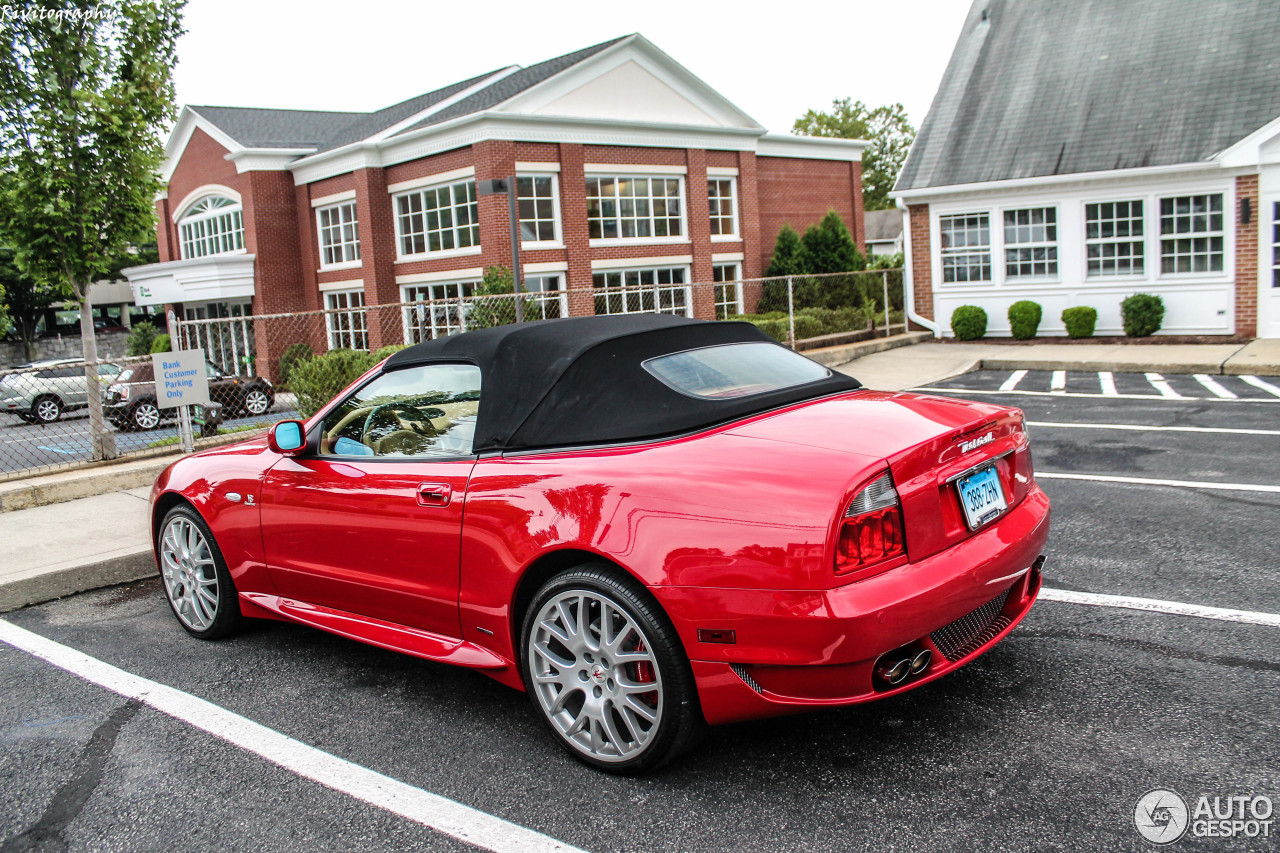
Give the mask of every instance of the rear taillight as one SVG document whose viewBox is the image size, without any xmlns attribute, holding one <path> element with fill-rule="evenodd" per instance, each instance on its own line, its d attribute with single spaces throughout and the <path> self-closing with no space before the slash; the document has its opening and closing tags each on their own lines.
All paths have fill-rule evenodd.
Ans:
<svg viewBox="0 0 1280 853">
<path fill-rule="evenodd" d="M 848 505 L 841 523 L 835 558 L 835 571 L 840 574 L 862 569 L 905 554 L 903 527 L 900 502 L 888 472 L 861 489 Z"/>
</svg>

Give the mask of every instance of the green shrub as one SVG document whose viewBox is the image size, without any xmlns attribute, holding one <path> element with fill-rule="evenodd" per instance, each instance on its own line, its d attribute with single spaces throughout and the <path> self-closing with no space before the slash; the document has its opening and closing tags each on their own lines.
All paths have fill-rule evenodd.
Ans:
<svg viewBox="0 0 1280 853">
<path fill-rule="evenodd" d="M 728 319 L 734 321 L 741 321 L 751 323 L 767 335 L 780 342 L 786 342 L 789 332 L 789 326 L 786 313 L 780 312 L 770 312 L 766 314 L 732 315 Z"/>
<path fill-rule="evenodd" d="M 290 378 L 290 385 L 297 398 L 297 407 L 302 418 L 310 417 L 376 363 L 373 354 L 365 351 L 335 349 L 317 357 L 298 363 L 294 368 Z"/>
<path fill-rule="evenodd" d="M 159 334 L 159 330 L 150 321 L 139 321 L 132 326 L 126 340 L 126 356 L 139 356 L 153 353 L 152 347 L 155 340 Z"/>
<path fill-rule="evenodd" d="M 796 310 L 795 333 L 798 340 L 850 331 L 860 331 L 869 327 L 864 313 L 856 308 L 831 309 L 821 308 L 807 308 Z M 788 341 L 791 325 L 787 314 L 781 310 L 767 313 L 731 316 L 726 319 L 752 323 L 768 335 L 781 342 Z"/>
<path fill-rule="evenodd" d="M 807 271 L 803 265 L 802 257 L 803 251 L 799 234 L 789 225 L 784 224 L 776 239 L 774 252 L 769 264 L 764 273 L 766 277 L 774 277 L 801 274 Z"/>
<path fill-rule="evenodd" d="M 151 354 L 168 352 L 172 349 L 172 344 L 170 335 L 166 333 L 161 333 L 156 336 L 152 342 L 150 352 Z"/>
<path fill-rule="evenodd" d="M 1013 338 L 1020 340 L 1031 339 L 1035 337 L 1042 318 L 1042 309 L 1039 304 L 1028 300 L 1024 300 L 1012 304 L 1007 312 Z"/>
<path fill-rule="evenodd" d="M 1070 338 L 1085 338 L 1090 337 L 1094 334 L 1097 318 L 1097 310 L 1091 307 L 1082 306 L 1064 309 L 1061 317 Z"/>
<path fill-rule="evenodd" d="M 314 354 L 310 345 L 303 342 L 295 342 L 287 347 L 279 358 L 278 367 L 278 382 L 287 385 L 294 370 L 301 363 L 313 358 Z"/>
<path fill-rule="evenodd" d="M 955 337 L 959 340 L 977 340 L 984 337 L 987 329 L 988 319 L 986 312 L 980 306 L 964 305 L 955 309 L 951 318 L 951 326 Z"/>
<path fill-rule="evenodd" d="M 380 362 L 396 352 L 406 349 L 408 345 L 400 344 L 393 344 L 382 347 L 373 353 L 372 358 L 374 363 Z"/>
<path fill-rule="evenodd" d="M 1130 337 L 1145 337 L 1153 334 L 1161 328 L 1165 308 L 1162 300 L 1159 296 L 1138 293 L 1127 297 L 1121 304 L 1122 321 L 1125 334 Z"/>
</svg>

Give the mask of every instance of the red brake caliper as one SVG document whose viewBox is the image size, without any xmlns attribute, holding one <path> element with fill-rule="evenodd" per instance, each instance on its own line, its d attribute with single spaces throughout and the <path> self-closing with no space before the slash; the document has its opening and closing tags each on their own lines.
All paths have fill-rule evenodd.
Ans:
<svg viewBox="0 0 1280 853">
<path fill-rule="evenodd" d="M 649 661 L 643 661 L 634 664 L 634 681 L 641 684 L 657 682 L 653 666 Z M 648 693 L 640 694 L 640 698 L 647 703 L 656 706 L 658 698 L 656 691 Z M 638 641 L 634 650 L 638 652 L 646 651 L 643 641 Z"/>
</svg>

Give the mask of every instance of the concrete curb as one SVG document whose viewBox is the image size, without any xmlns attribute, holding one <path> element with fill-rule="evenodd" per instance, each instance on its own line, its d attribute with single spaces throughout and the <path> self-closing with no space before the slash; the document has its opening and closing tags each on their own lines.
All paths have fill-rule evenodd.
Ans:
<svg viewBox="0 0 1280 853">
<path fill-rule="evenodd" d="M 160 459 L 51 474 L 30 479 L 0 483 L 0 512 L 10 512 L 104 494 L 151 486 L 162 470 L 175 460 L 170 456 Z"/>
<path fill-rule="evenodd" d="M 92 564 L 76 566 L 0 585 L 0 613 L 90 590 L 156 576 L 157 572 L 152 550 L 146 549 L 135 553 Z"/>
<path fill-rule="evenodd" d="M 914 332 L 869 340 L 856 343 L 802 351 L 802 354 L 828 367 L 833 367 L 847 363 L 861 357 L 889 350 L 912 345 L 933 339 L 933 334 L 929 332 Z"/>
<path fill-rule="evenodd" d="M 999 356 L 981 358 L 980 365 L 981 369 L 1002 370 L 1063 370 L 1097 372 L 1102 371 L 1126 373 L 1169 372 L 1219 375 L 1223 373 L 1223 366 L 1218 362 L 1196 362 L 1180 363 L 1107 360 L 1079 360 L 1049 359 L 1045 360 Z"/>
</svg>

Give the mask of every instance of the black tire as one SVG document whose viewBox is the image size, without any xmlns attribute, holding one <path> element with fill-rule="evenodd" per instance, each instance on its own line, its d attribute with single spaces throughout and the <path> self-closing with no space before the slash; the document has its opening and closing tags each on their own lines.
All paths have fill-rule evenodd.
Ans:
<svg viewBox="0 0 1280 853">
<path fill-rule="evenodd" d="M 222 554 L 208 526 L 194 509 L 184 504 L 173 507 L 165 516 L 156 538 L 156 550 L 159 560 L 159 571 L 166 597 L 175 616 L 184 629 L 194 637 L 205 640 L 215 640 L 229 635 L 239 628 L 243 619 L 238 603 L 238 595 Z M 174 560 L 168 535 L 173 528 L 176 541 L 188 528 L 181 525 L 187 525 L 197 530 L 207 549 L 198 548 L 191 552 L 193 566 L 184 565 L 181 556 Z M 205 586 L 209 579 L 214 588 L 217 600 L 215 605 L 196 610 L 196 602 L 208 602 L 197 594 L 186 595 L 186 587 Z M 198 584 L 192 584 L 185 579 L 199 574 Z M 214 571 L 210 580 L 208 561 Z M 189 605 L 184 613 L 184 602 Z"/>
<path fill-rule="evenodd" d="M 584 564 L 554 576 L 539 589 L 525 615 L 520 636 L 520 661 L 522 678 L 537 713 L 562 747 L 577 759 L 593 767 L 616 775 L 638 775 L 660 768 L 695 746 L 706 730 L 689 662 L 676 632 L 655 598 L 640 584 L 610 564 L 597 562 Z M 556 686 L 539 681 L 534 666 L 557 668 L 542 655 L 531 652 L 535 632 L 547 632 L 547 612 L 554 615 L 557 603 L 578 595 L 579 609 L 587 601 L 588 634 L 592 617 L 600 618 L 604 610 L 598 602 L 608 602 L 614 626 L 624 626 L 613 638 L 634 647 L 624 652 L 634 657 L 648 652 L 649 662 L 641 664 L 606 660 L 607 651 L 599 647 L 594 661 L 590 655 L 576 654 L 563 644 L 555 652 L 563 658 L 574 655 L 573 675 L 562 666 L 554 677 L 572 683 L 553 694 Z M 636 682 L 653 683 L 655 689 L 636 697 L 649 703 L 645 707 L 656 709 L 656 720 L 638 734 L 635 724 L 644 722 L 625 705 L 632 696 L 609 691 L 636 690 Z M 597 726 L 604 739 L 596 750 L 597 734 L 591 732 L 589 745 L 581 743 L 582 729 L 572 736 L 563 730 L 575 712 L 578 718 L 592 718 L 585 728 Z M 596 711 L 588 712 L 589 692 L 594 692 Z M 545 706 L 544 701 L 561 706 L 557 714 Z M 619 740 L 621 748 L 611 746 L 610 740 Z M 642 676 L 638 666 L 650 667 Z M 628 618 L 636 630 L 626 626 Z M 580 725 L 577 719 L 568 728 Z"/>
<path fill-rule="evenodd" d="M 145 400 L 136 404 L 130 409 L 128 417 L 130 425 L 135 429 L 145 431 L 157 428 L 162 418 L 161 413 L 155 402 L 149 400 Z"/>
<path fill-rule="evenodd" d="M 60 399 L 53 395 L 45 395 L 35 400 L 32 404 L 31 414 L 37 423 L 54 423 L 61 419 L 64 407 Z"/>
<path fill-rule="evenodd" d="M 267 413 L 274 403 L 273 396 L 268 392 L 260 388 L 251 388 L 245 394 L 241 401 L 241 409 L 247 416 L 257 416 Z"/>
</svg>

